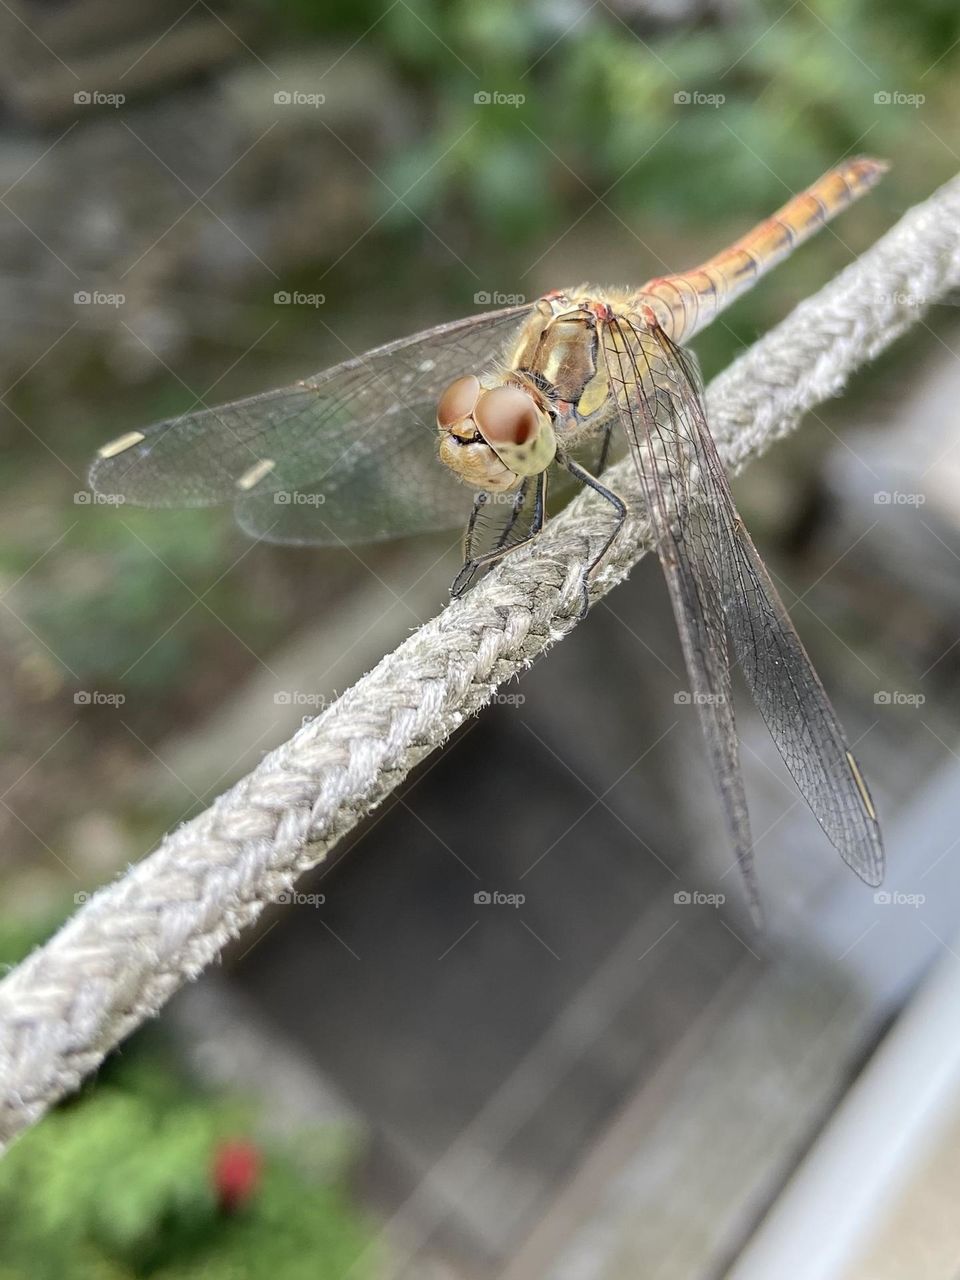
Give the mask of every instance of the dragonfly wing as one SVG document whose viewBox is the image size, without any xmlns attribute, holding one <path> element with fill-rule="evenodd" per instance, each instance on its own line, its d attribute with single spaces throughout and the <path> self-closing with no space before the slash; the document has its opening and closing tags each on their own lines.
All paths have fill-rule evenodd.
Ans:
<svg viewBox="0 0 960 1280">
<path fill-rule="evenodd" d="M 436 460 L 436 401 L 452 378 L 489 365 L 529 308 L 521 305 L 453 322 L 383 346 L 288 387 L 167 420 L 105 446 L 90 472 L 93 490 L 138 505 L 160 507 L 204 506 L 234 501 L 240 523 L 255 535 L 302 542 L 360 541 L 454 526 L 470 508 L 471 496 Z"/>
<path fill-rule="evenodd" d="M 300 545 L 334 545 L 372 542 L 410 534 L 464 527 L 473 503 L 473 493 L 437 458 L 437 432 L 412 427 L 402 438 L 393 440 L 386 450 L 347 446 L 341 459 L 315 482 L 298 482 L 295 487 L 246 493 L 234 500 L 234 513 L 239 526 L 251 537 L 269 542 Z"/>
<path fill-rule="evenodd" d="M 675 548 L 680 557 L 704 565 L 720 591 L 727 628 L 746 680 L 770 732 L 801 793 L 843 859 L 867 884 L 878 885 L 883 878 L 884 854 L 876 812 L 862 774 L 828 698 L 784 606 L 736 510 L 726 473 L 707 425 L 699 379 L 693 360 L 659 329 L 647 330 L 640 321 L 620 321 L 618 332 L 634 353 L 635 382 L 642 375 L 657 393 L 646 392 L 634 414 L 639 429 L 653 415 L 647 434 L 654 437 L 662 452 L 682 453 L 687 467 L 657 468 L 658 481 L 680 507 L 691 502 L 700 513 L 692 522 L 682 516 L 673 525 L 679 532 Z"/>
<path fill-rule="evenodd" d="M 658 552 L 674 610 L 691 686 L 689 693 L 698 710 L 734 850 L 743 875 L 754 915 L 759 919 L 759 898 L 754 870 L 751 833 L 739 757 L 720 576 L 707 514 L 692 481 L 683 443 L 677 436 L 670 404 L 670 370 L 652 349 L 648 339 L 621 317 L 604 326 L 602 341 L 607 374 L 622 425 L 636 463 Z"/>
</svg>

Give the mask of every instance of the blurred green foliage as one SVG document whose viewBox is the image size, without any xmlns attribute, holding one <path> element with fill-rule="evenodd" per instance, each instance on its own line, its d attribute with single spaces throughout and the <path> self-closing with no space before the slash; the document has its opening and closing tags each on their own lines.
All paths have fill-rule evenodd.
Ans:
<svg viewBox="0 0 960 1280">
<path fill-rule="evenodd" d="M 404 0 L 394 5 L 325 5 L 297 0 L 284 19 L 315 42 L 318 70 L 351 43 L 379 57 L 416 103 L 416 115 L 398 120 L 403 144 L 391 146 L 370 183 L 371 216 L 382 216 L 375 241 L 396 275 L 398 262 L 434 247 L 423 227 L 441 228 L 445 243 L 504 287 L 530 291 L 529 261 L 581 225 L 636 249 L 638 285 L 648 275 L 695 265 L 847 155 L 867 152 L 893 160 L 893 171 L 858 212 L 853 232 L 832 228 L 777 271 L 777 281 L 751 294 L 698 342 L 709 375 L 783 313 L 782 297 L 793 300 L 831 275 L 905 209 L 955 172 L 958 157 L 950 142 L 960 101 L 960 7 L 945 0 L 924 0 L 906 10 L 895 0 L 817 0 L 788 7 L 776 0 L 712 10 L 697 20 L 671 21 L 665 10 L 613 3 L 474 4 L 467 0 Z M 432 283 L 441 314 L 449 282 L 469 274 L 451 260 Z M 521 105 L 475 103 L 479 91 L 524 96 Z M 876 100 L 884 94 L 921 95 L 922 105 Z M 719 107 L 675 100 L 685 93 L 721 99 Z M 677 237 L 703 247 L 676 257 Z M 349 274 L 339 277 L 342 294 L 351 292 Z"/>
<path fill-rule="evenodd" d="M 0 975 L 18 963 L 53 933 L 70 913 L 72 906 L 65 902 L 61 904 L 50 904 L 46 912 L 31 917 L 22 913 L 0 912 Z"/>
<path fill-rule="evenodd" d="M 261 1170 L 247 1202 L 229 1213 L 219 1206 L 213 1171 L 214 1154 L 225 1141 L 248 1140 L 255 1114 L 250 1106 L 190 1094 L 182 1079 L 158 1063 L 156 1052 L 133 1051 L 106 1069 L 107 1079 L 49 1116 L 17 1144 L 0 1165 L 0 1280 L 274 1280 L 337 1280 L 349 1271 L 360 1278 L 371 1273 L 364 1253 L 370 1243 L 368 1229 L 350 1205 L 338 1180 L 313 1180 L 283 1151 L 261 1151 Z M 333 1140 L 319 1132 L 303 1138 L 316 1146 Z"/>
<path fill-rule="evenodd" d="M 423 130 L 390 161 L 389 186 L 401 192 L 417 181 L 405 201 L 422 217 L 436 217 L 443 200 L 453 200 L 475 226 L 495 235 L 538 236 L 564 225 L 588 192 L 601 193 L 616 182 L 612 203 L 623 212 L 655 214 L 694 225 L 780 202 L 850 150 L 897 153 L 909 139 L 914 159 L 928 167 L 933 178 L 951 171 L 955 158 L 921 124 L 951 82 L 960 36 L 960 7 L 945 0 L 922 0 L 905 11 L 903 4 L 822 0 L 786 7 L 777 0 L 745 5 L 689 23 L 670 23 L 637 5 L 549 3 L 528 6 L 497 0 L 479 6 L 468 0 L 405 0 L 386 9 L 371 3 L 343 6 L 297 0 L 287 17 L 322 40 L 356 39 L 376 49 L 425 98 Z M 877 107 L 875 93 L 924 93 L 927 110 L 922 118 L 911 105 Z M 492 105 L 477 112 L 473 94 L 493 89 L 526 97 L 521 107 Z M 675 102 L 680 91 L 724 96 L 720 109 Z M 402 208 L 394 218 L 410 222 Z"/>
</svg>

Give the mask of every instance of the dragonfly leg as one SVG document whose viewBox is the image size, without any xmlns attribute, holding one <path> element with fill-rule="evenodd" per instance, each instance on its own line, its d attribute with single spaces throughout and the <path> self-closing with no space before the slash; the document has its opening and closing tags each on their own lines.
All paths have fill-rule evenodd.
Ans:
<svg viewBox="0 0 960 1280">
<path fill-rule="evenodd" d="M 474 529 L 479 511 L 484 504 L 476 502 L 470 520 L 465 540 L 465 563 L 451 586 L 451 594 L 455 599 L 464 593 L 483 569 L 487 568 L 505 555 L 532 541 L 542 530 L 545 518 L 546 472 L 541 472 L 536 478 L 533 516 L 529 532 L 512 545 L 506 545 L 520 515 L 529 489 L 529 479 L 525 479 L 518 490 L 509 519 L 494 548 L 490 551 L 475 557 L 471 556 Z"/>
<path fill-rule="evenodd" d="M 604 485 L 583 467 L 572 459 L 567 457 L 557 458 L 572 476 L 607 500 L 615 509 L 617 516 L 615 525 L 611 533 L 584 572 L 581 583 L 581 609 L 579 617 L 585 616 L 589 603 L 588 589 L 589 579 L 620 533 L 627 514 L 627 507 L 622 498 Z"/>
<path fill-rule="evenodd" d="M 489 494 L 485 491 L 479 491 L 475 496 L 473 506 L 463 538 L 463 551 L 465 564 L 471 560 L 476 524 L 481 511 L 489 501 Z"/>
<path fill-rule="evenodd" d="M 606 464 L 612 439 L 613 429 L 613 423 L 611 422 L 604 430 L 603 438 L 599 457 L 596 469 L 596 475 L 602 474 Z"/>
<path fill-rule="evenodd" d="M 522 510 L 529 490 L 529 478 L 522 481 L 514 496 L 510 516 L 496 542 L 495 550 L 499 551 L 507 549 L 507 544 L 513 532 Z"/>
</svg>

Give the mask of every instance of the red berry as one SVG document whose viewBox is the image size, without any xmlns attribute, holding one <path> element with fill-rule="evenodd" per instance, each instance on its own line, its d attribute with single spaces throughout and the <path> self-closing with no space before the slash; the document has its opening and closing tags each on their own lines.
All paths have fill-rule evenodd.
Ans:
<svg viewBox="0 0 960 1280">
<path fill-rule="evenodd" d="M 212 1176 L 219 1206 L 223 1213 L 233 1213 L 247 1204 L 256 1191 L 261 1169 L 261 1154 L 251 1142 L 241 1140 L 223 1142 L 215 1151 L 212 1166 Z"/>
</svg>

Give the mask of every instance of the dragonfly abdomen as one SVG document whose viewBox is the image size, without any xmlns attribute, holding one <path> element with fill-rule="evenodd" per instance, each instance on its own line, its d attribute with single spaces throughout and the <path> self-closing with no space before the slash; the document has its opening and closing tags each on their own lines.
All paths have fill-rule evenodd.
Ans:
<svg viewBox="0 0 960 1280">
<path fill-rule="evenodd" d="M 653 279 L 641 291 L 633 303 L 649 306 L 674 342 L 687 342 L 756 283 L 761 276 L 785 259 L 792 251 L 872 188 L 889 166 L 884 162 L 860 156 L 830 170 L 807 190 L 791 199 L 774 215 L 757 225 L 737 242 L 692 271 Z"/>
</svg>

